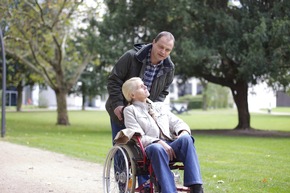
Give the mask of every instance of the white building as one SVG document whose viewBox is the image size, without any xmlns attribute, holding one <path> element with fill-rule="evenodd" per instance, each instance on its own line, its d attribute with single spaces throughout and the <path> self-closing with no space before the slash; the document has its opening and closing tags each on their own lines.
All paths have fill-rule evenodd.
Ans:
<svg viewBox="0 0 290 193">
<path fill-rule="evenodd" d="M 265 82 L 263 82 L 255 86 L 249 88 L 248 95 L 248 100 L 249 110 L 252 111 L 257 111 L 260 109 L 271 109 L 276 107 L 277 101 L 276 93 L 270 88 L 269 88 Z"/>
<path fill-rule="evenodd" d="M 262 82 L 260 84 L 250 87 L 248 92 L 248 102 L 250 111 L 257 111 L 260 109 L 269 109 L 277 107 L 277 95 L 272 89 L 268 87 L 266 83 Z M 35 85 L 31 91 L 26 90 L 25 88 L 24 92 L 31 92 L 30 94 L 24 93 L 23 96 L 23 103 L 26 104 L 28 100 L 32 101 L 32 104 L 36 106 L 45 105 L 51 108 L 56 108 L 57 104 L 56 103 L 56 97 L 54 91 L 48 86 L 46 90 Z M 177 82 L 179 80 L 175 78 L 170 88 L 170 93 L 165 102 L 169 104 L 170 100 L 174 100 L 178 99 L 178 96 L 186 94 L 190 94 L 194 96 L 202 92 L 202 88 L 199 80 L 195 78 L 190 78 L 184 86 L 180 86 Z M 67 104 L 68 108 L 77 109 L 81 109 L 82 105 L 82 97 L 74 94 L 67 96 Z M 97 96 L 92 103 L 94 108 L 101 109 L 105 109 L 105 100 L 101 100 L 101 96 Z"/>
</svg>

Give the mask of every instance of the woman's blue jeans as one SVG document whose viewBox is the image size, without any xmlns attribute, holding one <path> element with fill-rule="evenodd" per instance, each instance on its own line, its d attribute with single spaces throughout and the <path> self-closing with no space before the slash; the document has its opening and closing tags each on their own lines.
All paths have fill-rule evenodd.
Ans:
<svg viewBox="0 0 290 193">
<path fill-rule="evenodd" d="M 172 142 L 166 141 L 173 149 L 176 155 L 178 161 L 183 162 L 184 166 L 184 186 L 190 186 L 194 184 L 202 184 L 202 180 L 201 175 L 199 163 L 194 144 L 194 140 L 192 136 L 188 135 L 183 135 L 179 137 L 179 138 Z M 153 169 L 156 176 L 158 180 L 162 192 L 167 193 L 175 193 L 177 192 L 174 180 L 174 177 L 169 167 L 169 157 L 163 146 L 157 143 L 153 143 L 146 147 L 145 151 L 152 164 Z"/>
</svg>

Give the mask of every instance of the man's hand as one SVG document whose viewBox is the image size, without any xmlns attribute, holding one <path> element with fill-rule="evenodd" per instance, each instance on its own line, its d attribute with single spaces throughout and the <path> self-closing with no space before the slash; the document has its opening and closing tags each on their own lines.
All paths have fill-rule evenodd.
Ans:
<svg viewBox="0 0 290 193">
<path fill-rule="evenodd" d="M 125 106 L 119 106 L 115 108 L 114 111 L 115 115 L 117 116 L 120 121 L 124 120 L 123 119 L 122 113 L 124 113 L 122 111 L 124 107 Z"/>
<path fill-rule="evenodd" d="M 174 151 L 171 146 L 170 146 L 165 142 L 161 140 L 157 142 L 157 143 L 161 144 L 167 153 L 169 157 L 170 162 L 171 161 L 175 158 L 176 158 L 175 152 Z"/>
</svg>

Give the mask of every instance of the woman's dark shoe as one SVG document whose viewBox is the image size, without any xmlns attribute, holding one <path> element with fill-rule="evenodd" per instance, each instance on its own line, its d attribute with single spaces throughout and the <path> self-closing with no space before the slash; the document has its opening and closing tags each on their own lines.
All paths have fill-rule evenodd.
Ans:
<svg viewBox="0 0 290 193">
<path fill-rule="evenodd" d="M 203 190 L 203 188 L 201 184 L 195 184 L 191 186 L 190 189 L 190 193 L 204 193 Z"/>
<path fill-rule="evenodd" d="M 145 187 L 144 189 L 139 192 L 141 193 L 150 193 L 150 188 L 149 187 Z"/>
</svg>

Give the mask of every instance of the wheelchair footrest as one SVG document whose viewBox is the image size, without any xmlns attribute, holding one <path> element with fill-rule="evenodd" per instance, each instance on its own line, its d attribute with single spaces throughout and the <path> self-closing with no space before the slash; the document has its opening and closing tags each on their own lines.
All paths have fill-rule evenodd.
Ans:
<svg viewBox="0 0 290 193">
<path fill-rule="evenodd" d="M 180 192 L 178 191 L 185 192 L 190 192 L 190 188 L 186 187 L 177 187 L 177 191 Z"/>
</svg>

